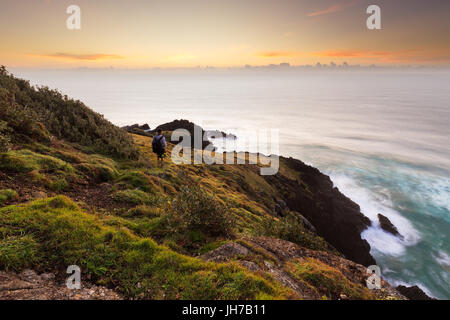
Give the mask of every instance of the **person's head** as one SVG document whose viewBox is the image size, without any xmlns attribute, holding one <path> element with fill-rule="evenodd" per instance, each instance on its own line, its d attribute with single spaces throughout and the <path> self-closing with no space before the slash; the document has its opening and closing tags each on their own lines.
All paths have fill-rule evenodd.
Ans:
<svg viewBox="0 0 450 320">
<path fill-rule="evenodd" d="M 162 130 L 160 129 L 158 129 L 157 132 L 158 135 L 161 135 L 162 134 Z"/>
</svg>

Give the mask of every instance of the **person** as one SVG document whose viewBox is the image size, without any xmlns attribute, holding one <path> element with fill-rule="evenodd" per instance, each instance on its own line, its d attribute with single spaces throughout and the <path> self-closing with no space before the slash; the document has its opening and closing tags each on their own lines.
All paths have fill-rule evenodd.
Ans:
<svg viewBox="0 0 450 320">
<path fill-rule="evenodd" d="M 152 144 L 152 148 L 153 152 L 157 154 L 157 164 L 162 167 L 163 163 L 163 160 L 165 156 L 165 152 L 166 144 L 165 138 L 162 134 L 162 130 L 158 128 L 157 133 L 157 135 L 153 137 Z"/>
</svg>

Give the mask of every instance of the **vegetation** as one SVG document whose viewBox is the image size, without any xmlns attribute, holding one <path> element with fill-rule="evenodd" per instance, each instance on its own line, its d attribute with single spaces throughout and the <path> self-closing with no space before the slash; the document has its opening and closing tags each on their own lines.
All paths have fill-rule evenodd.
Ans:
<svg viewBox="0 0 450 320">
<path fill-rule="evenodd" d="M 199 231 L 205 234 L 213 236 L 229 236 L 232 232 L 234 224 L 234 218 L 227 207 L 222 202 L 218 200 L 212 195 L 196 185 L 183 187 L 174 200 L 172 204 L 172 213 L 173 219 L 178 219 L 180 227 L 192 231 Z"/>
<path fill-rule="evenodd" d="M 18 195 L 16 191 L 11 189 L 2 189 L 4 190 L 0 190 L 0 205 L 3 205 L 4 203 L 13 199 L 17 199 L 18 197 Z"/>
<path fill-rule="evenodd" d="M 7 123 L 0 126 L 0 147 L 4 150 L 9 140 L 19 143 L 23 141 L 37 141 L 46 143 L 50 142 L 50 134 L 62 139 L 88 147 L 94 151 L 119 157 L 135 159 L 138 157 L 138 152 L 130 136 L 125 132 L 104 119 L 102 115 L 94 112 L 79 101 L 73 100 L 55 90 L 51 90 L 47 87 L 32 87 L 28 81 L 16 78 L 7 72 L 4 67 L 0 67 L 0 120 Z"/>
<path fill-rule="evenodd" d="M 306 230 L 300 218 L 291 213 L 284 217 L 279 218 L 278 221 L 271 219 L 265 219 L 261 225 L 262 229 L 261 233 L 268 236 L 293 242 L 309 249 L 326 251 L 330 250 L 327 242 L 322 238 Z"/>
<path fill-rule="evenodd" d="M 315 288 L 320 294 L 332 299 L 340 299 L 340 294 L 344 294 L 348 299 L 375 299 L 375 297 L 365 286 L 356 284 L 347 279 L 340 271 L 314 258 L 308 258 L 304 260 L 300 259 L 293 261 L 289 264 L 290 272 L 296 278 L 305 281 Z"/>
<path fill-rule="evenodd" d="M 22 205 L 5 207 L 0 210 L 0 268 L 8 270 L 19 270 L 32 266 L 40 270 L 55 269 L 64 270 L 68 265 L 75 264 L 80 266 L 83 271 L 101 284 L 118 286 L 128 296 L 158 299 L 192 298 L 201 299 L 248 299 L 284 297 L 288 291 L 233 264 L 228 265 L 207 263 L 175 253 L 166 247 L 158 245 L 152 239 L 136 237 L 124 226 L 109 226 L 93 215 L 84 213 L 74 202 L 63 196 L 40 200 Z"/>
</svg>

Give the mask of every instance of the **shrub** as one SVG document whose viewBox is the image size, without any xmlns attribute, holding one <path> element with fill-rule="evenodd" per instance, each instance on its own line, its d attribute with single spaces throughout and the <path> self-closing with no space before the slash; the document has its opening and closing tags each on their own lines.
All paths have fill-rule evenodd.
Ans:
<svg viewBox="0 0 450 320">
<path fill-rule="evenodd" d="M 17 143 L 33 141 L 50 142 L 50 133 L 60 139 L 64 139 L 92 149 L 101 153 L 128 159 L 137 159 L 139 155 L 138 150 L 129 134 L 108 121 L 101 115 L 93 111 L 81 102 L 71 99 L 55 90 L 51 90 L 47 87 L 32 87 L 28 81 L 16 78 L 1 67 L 0 72 L 0 120 L 6 121 L 12 137 Z"/>
<path fill-rule="evenodd" d="M 10 200 L 19 198 L 18 197 L 18 195 L 16 191 L 11 189 L 2 189 L 4 190 L 0 190 L 0 205 L 1 205 Z"/>
<path fill-rule="evenodd" d="M 295 216 L 290 214 L 284 217 L 281 217 L 278 221 L 272 218 L 263 219 L 260 232 L 264 235 L 289 241 L 310 249 L 327 251 L 330 248 L 324 239 L 310 232 L 306 231 L 301 220 Z"/>
<path fill-rule="evenodd" d="M 212 195 L 195 185 L 183 187 L 177 195 L 172 204 L 172 209 L 175 216 L 179 218 L 188 230 L 198 230 L 208 235 L 214 236 L 218 236 L 222 235 L 229 236 L 232 232 L 233 227 L 235 223 L 234 218 L 226 206 Z"/>
</svg>

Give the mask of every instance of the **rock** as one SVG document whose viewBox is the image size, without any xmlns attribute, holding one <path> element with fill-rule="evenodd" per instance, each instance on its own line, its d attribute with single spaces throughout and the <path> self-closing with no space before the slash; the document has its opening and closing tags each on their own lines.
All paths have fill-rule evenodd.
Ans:
<svg viewBox="0 0 450 320">
<path fill-rule="evenodd" d="M 41 191 L 36 191 L 32 193 L 32 198 L 36 199 L 45 198 L 47 197 L 47 194 L 45 192 Z"/>
<path fill-rule="evenodd" d="M 394 235 L 402 237 L 396 228 L 387 217 L 379 213 L 377 216 L 381 227 L 384 230 Z"/>
<path fill-rule="evenodd" d="M 48 280 L 56 278 L 54 277 L 56 276 L 52 273 L 44 273 L 40 275 L 41 279 L 44 280 Z"/>
<path fill-rule="evenodd" d="M 114 291 L 107 288 L 93 285 L 83 280 L 83 287 L 79 290 L 71 290 L 66 287 L 64 283 L 55 281 L 55 275 L 51 273 L 45 273 L 38 275 L 34 270 L 25 270 L 19 274 L 11 272 L 4 272 L 0 271 L 0 300 L 88 300 L 93 300 L 97 299 L 104 300 L 120 300 L 124 298 Z"/>
<path fill-rule="evenodd" d="M 311 232 L 316 233 L 317 233 L 317 231 L 315 227 L 309 222 L 309 220 L 304 217 L 304 216 L 297 212 L 294 212 L 294 214 L 298 216 L 301 220 L 305 229 Z"/>
<path fill-rule="evenodd" d="M 408 287 L 401 285 L 400 285 L 396 287 L 396 290 L 406 297 L 411 300 L 434 300 L 436 299 L 430 297 L 424 293 L 422 289 L 421 289 L 417 286 L 412 286 Z"/>
<path fill-rule="evenodd" d="M 289 211 L 289 209 L 286 204 L 286 202 L 282 200 L 278 200 L 275 205 L 274 208 L 275 213 L 278 215 L 283 217 L 286 216 L 287 211 Z"/>
<path fill-rule="evenodd" d="M 200 258 L 207 261 L 216 261 L 220 262 L 231 261 L 237 261 L 240 265 L 257 274 L 269 274 L 279 283 L 290 288 L 295 292 L 297 296 L 292 298 L 309 299 L 321 299 L 322 297 L 316 289 L 292 276 L 292 261 L 307 261 L 311 258 L 315 259 L 341 272 L 348 280 L 357 285 L 364 284 L 367 276 L 366 267 L 328 252 L 310 250 L 288 241 L 265 237 L 255 237 L 253 238 L 240 240 L 240 244 L 244 242 L 245 246 L 234 242 L 230 242 L 201 256 Z M 374 290 L 373 294 L 379 299 L 389 299 L 403 300 L 406 298 L 400 294 L 392 287 L 386 281 L 382 280 L 382 290 Z M 346 299 L 345 295 L 338 296 L 334 299 Z"/>
<path fill-rule="evenodd" d="M 237 243 L 233 242 L 229 242 L 224 245 L 199 257 L 204 260 L 218 262 L 224 262 L 229 260 L 234 257 L 239 255 L 244 257 L 249 254 L 249 250 L 243 246 Z"/>
</svg>

